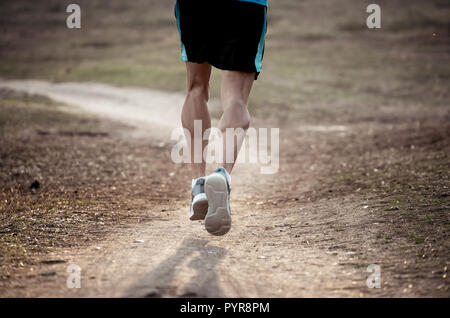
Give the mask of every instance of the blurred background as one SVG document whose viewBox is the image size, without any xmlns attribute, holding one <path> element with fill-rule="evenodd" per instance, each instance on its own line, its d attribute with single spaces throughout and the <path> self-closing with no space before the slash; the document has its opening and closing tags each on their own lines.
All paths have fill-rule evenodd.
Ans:
<svg viewBox="0 0 450 318">
<path fill-rule="evenodd" d="M 449 35 L 448 24 L 450 9 L 448 0 L 377 1 L 381 8 L 382 29 L 370 29 L 366 28 L 366 8 L 372 1 L 308 0 L 275 0 L 270 3 L 267 40 L 263 74 L 255 87 L 250 106 L 255 114 L 274 116 L 273 108 L 283 118 L 294 116 L 304 117 L 335 118 L 335 112 L 356 114 L 388 105 L 426 104 L 430 106 L 448 105 L 449 61 Z M 55 81 L 93 81 L 125 86 L 140 86 L 183 92 L 185 84 L 185 66 L 179 59 L 179 39 L 173 13 L 174 1 L 138 0 L 132 2 L 83 0 L 78 1 L 82 12 L 82 29 L 69 29 L 65 27 L 65 9 L 71 1 L 47 0 L 37 1 L 1 1 L 0 8 L 1 35 L 0 42 L 0 73 L 2 78 L 37 78 Z M 218 95 L 218 81 L 212 80 L 213 97 Z M 216 71 L 214 79 L 219 78 Z"/>
</svg>

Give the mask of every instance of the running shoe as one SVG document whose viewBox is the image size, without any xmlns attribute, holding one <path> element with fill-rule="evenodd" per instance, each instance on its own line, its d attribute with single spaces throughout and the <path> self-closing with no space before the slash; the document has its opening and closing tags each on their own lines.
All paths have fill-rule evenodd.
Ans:
<svg viewBox="0 0 450 318">
<path fill-rule="evenodd" d="M 207 176 L 204 185 L 204 189 L 208 202 L 208 210 L 205 219 L 205 228 L 210 234 L 220 236 L 225 234 L 231 229 L 231 214 L 229 201 L 230 193 L 230 186 L 231 178 L 227 171 L 222 167 L 218 167 L 211 175 Z"/>
<path fill-rule="evenodd" d="M 191 191 L 192 195 L 190 209 L 190 220 L 194 221 L 195 220 L 204 220 L 208 210 L 208 202 L 207 197 L 204 190 L 205 177 L 199 177 L 201 178 L 193 179 L 192 182 Z"/>
</svg>

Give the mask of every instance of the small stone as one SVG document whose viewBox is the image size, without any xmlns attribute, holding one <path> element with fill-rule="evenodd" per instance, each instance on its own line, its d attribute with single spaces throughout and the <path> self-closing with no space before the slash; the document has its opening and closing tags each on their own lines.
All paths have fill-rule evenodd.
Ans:
<svg viewBox="0 0 450 318">
<path fill-rule="evenodd" d="M 141 240 L 138 239 L 134 240 L 134 243 L 144 243 L 144 240 Z"/>
<path fill-rule="evenodd" d="M 40 187 L 40 183 L 36 180 L 35 180 L 31 183 L 30 188 L 31 190 L 36 189 L 38 189 Z"/>
<path fill-rule="evenodd" d="M 65 261 L 63 260 L 44 260 L 40 262 L 43 264 L 49 265 L 60 264 L 65 263 Z"/>
<path fill-rule="evenodd" d="M 155 289 L 150 289 L 145 295 L 144 297 L 147 298 L 156 298 L 161 297 L 161 295 L 159 291 Z"/>
<path fill-rule="evenodd" d="M 56 274 L 56 272 L 44 272 L 46 273 L 41 273 L 40 276 L 48 277 L 53 276 L 57 275 Z"/>
</svg>

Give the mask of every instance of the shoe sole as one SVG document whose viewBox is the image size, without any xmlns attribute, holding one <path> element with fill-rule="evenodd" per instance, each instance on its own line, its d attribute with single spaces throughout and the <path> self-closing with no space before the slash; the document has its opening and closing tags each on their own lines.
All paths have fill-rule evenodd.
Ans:
<svg viewBox="0 0 450 318">
<path fill-rule="evenodd" d="M 225 178 L 219 174 L 213 174 L 206 179 L 205 186 L 205 192 L 208 199 L 208 211 L 205 218 L 205 227 L 208 232 L 213 235 L 220 236 L 225 234 L 231 229 L 231 216 L 229 210 L 229 203 L 227 185 Z"/>
<path fill-rule="evenodd" d="M 193 203 L 192 207 L 193 211 L 193 215 L 190 218 L 191 221 L 200 220 L 204 220 L 208 211 L 208 200 L 205 198 L 204 198 Z"/>
</svg>

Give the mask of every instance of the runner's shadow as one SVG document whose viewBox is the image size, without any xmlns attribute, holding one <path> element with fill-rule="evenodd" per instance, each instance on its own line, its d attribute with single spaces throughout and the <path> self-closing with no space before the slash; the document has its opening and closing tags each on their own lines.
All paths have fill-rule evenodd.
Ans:
<svg viewBox="0 0 450 318">
<path fill-rule="evenodd" d="M 221 297 L 222 293 L 215 271 L 215 266 L 223 259 L 226 254 L 226 249 L 219 247 L 206 245 L 210 241 L 195 239 L 184 239 L 174 255 L 161 262 L 154 270 L 140 278 L 137 283 L 133 285 L 128 293 L 130 297 Z M 177 272 L 183 273 L 183 263 L 193 256 L 195 256 L 186 265 L 195 271 L 195 274 L 185 286 L 177 286 L 177 283 L 173 281 Z"/>
</svg>

